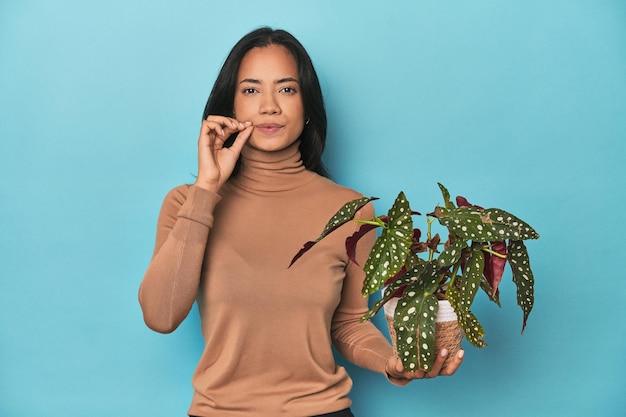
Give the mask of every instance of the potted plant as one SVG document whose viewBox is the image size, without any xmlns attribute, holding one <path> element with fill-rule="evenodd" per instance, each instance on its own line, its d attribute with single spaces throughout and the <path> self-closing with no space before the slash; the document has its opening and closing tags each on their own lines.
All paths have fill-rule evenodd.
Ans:
<svg viewBox="0 0 626 417">
<path fill-rule="evenodd" d="M 427 228 L 424 240 L 420 229 L 413 226 L 413 216 L 420 213 L 412 211 L 404 193 L 400 192 L 387 214 L 370 220 L 354 219 L 357 211 L 376 197 L 365 197 L 348 202 L 331 218 L 320 236 L 314 241 L 307 242 L 292 260 L 292 264 L 314 245 L 340 226 L 353 220 L 362 224 L 357 232 L 346 239 L 346 251 L 351 260 L 356 263 L 355 248 L 360 238 L 374 229 L 381 229 L 363 268 L 366 275 L 362 290 L 364 296 L 370 296 L 384 287 L 382 296 L 361 319 L 370 320 L 384 305 L 387 310 L 388 322 L 394 344 L 406 370 L 430 370 L 440 347 L 436 340 L 445 332 L 452 332 L 455 346 L 446 348 L 453 351 L 459 348 L 463 334 L 471 344 L 477 347 L 485 347 L 484 330 L 470 309 L 480 288 L 492 301 L 500 305 L 499 287 L 507 262 L 511 268 L 513 281 L 517 288 L 517 301 L 523 312 L 522 334 L 534 302 L 534 280 L 524 240 L 540 238 L 532 227 L 512 214 L 497 208 L 484 208 L 470 204 L 464 197 L 457 197 L 454 204 L 446 187 L 438 184 L 443 196 L 443 203 L 427 215 Z M 438 234 L 432 234 L 432 225 L 436 221 L 446 229 L 448 236 L 444 242 Z M 446 307 L 451 307 L 452 320 L 438 326 L 437 319 Z"/>
</svg>

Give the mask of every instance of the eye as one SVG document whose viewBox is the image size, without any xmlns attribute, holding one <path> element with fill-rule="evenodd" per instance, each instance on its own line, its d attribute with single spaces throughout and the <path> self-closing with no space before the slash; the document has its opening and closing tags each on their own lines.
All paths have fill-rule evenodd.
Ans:
<svg viewBox="0 0 626 417">
<path fill-rule="evenodd" d="M 279 91 L 286 94 L 291 95 L 295 94 L 297 93 L 297 89 L 295 87 L 289 86 L 288 86 L 281 88 Z"/>
<path fill-rule="evenodd" d="M 242 93 L 245 95 L 250 95 L 255 93 L 258 91 L 254 88 L 250 87 L 247 87 L 242 89 Z"/>
</svg>

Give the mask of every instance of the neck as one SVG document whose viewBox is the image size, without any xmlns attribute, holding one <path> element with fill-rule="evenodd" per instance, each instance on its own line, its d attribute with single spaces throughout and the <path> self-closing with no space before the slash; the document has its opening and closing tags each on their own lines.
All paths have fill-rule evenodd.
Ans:
<svg viewBox="0 0 626 417">
<path fill-rule="evenodd" d="M 305 169 L 299 148 L 300 141 L 298 140 L 286 148 L 279 151 L 269 152 L 256 149 L 246 144 L 240 156 L 241 165 L 239 173 L 233 180 L 234 184 L 243 188 L 256 191 L 267 191 L 271 192 L 291 190 L 307 183 L 316 175 L 312 172 Z"/>
</svg>

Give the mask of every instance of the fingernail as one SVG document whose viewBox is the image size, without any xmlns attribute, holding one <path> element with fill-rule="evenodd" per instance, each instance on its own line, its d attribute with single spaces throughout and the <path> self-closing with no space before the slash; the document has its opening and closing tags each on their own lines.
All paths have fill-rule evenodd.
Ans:
<svg viewBox="0 0 626 417">
<path fill-rule="evenodd" d="M 464 352 L 465 351 L 461 350 L 457 353 L 457 357 L 460 359 L 462 359 L 464 356 Z"/>
<path fill-rule="evenodd" d="M 446 357 L 448 356 L 448 352 L 445 348 L 440 351 L 440 356 L 442 357 Z"/>
</svg>

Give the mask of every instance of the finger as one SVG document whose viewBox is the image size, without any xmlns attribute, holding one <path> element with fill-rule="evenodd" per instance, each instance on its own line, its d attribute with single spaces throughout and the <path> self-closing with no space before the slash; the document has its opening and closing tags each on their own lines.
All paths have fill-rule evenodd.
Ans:
<svg viewBox="0 0 626 417">
<path fill-rule="evenodd" d="M 209 115 L 205 120 L 209 122 L 216 123 L 224 126 L 229 125 L 234 127 L 237 123 L 240 123 L 235 119 L 230 117 L 217 115 Z"/>
<path fill-rule="evenodd" d="M 393 375 L 396 378 L 410 380 L 417 379 L 421 379 L 426 377 L 426 372 L 421 370 L 413 371 L 405 371 L 401 358 L 396 358 L 393 367 L 394 372 Z"/>
<path fill-rule="evenodd" d="M 199 148 L 204 148 L 213 145 L 213 144 L 215 140 L 215 135 L 211 135 L 210 133 L 210 129 L 206 126 L 206 122 L 203 122 L 201 128 L 198 140 L 198 144 Z"/>
<path fill-rule="evenodd" d="M 231 130 L 231 133 L 238 130 L 240 131 L 244 129 L 248 125 L 234 118 L 223 116 L 209 115 L 205 120 L 209 123 L 213 125 L 217 125 Z"/>
<path fill-rule="evenodd" d="M 236 130 L 226 125 L 212 121 L 205 120 L 202 125 L 201 131 L 201 135 L 204 136 L 220 137 L 224 138 L 232 134 Z"/>
<path fill-rule="evenodd" d="M 429 378 L 434 377 L 440 374 L 442 368 L 448 356 L 448 350 L 444 348 L 439 353 L 433 364 L 433 366 L 430 371 L 429 370 L 424 377 Z"/>
<path fill-rule="evenodd" d="M 395 362 L 396 360 L 395 365 L 396 377 L 400 378 L 409 379 L 414 379 L 418 376 L 416 372 L 414 371 L 407 371 L 404 367 L 404 365 L 402 361 L 399 357 L 396 357 Z"/>
<path fill-rule="evenodd" d="M 396 358 L 395 361 L 395 368 L 396 372 L 400 374 L 404 373 L 404 366 L 401 360 L 402 359 Z"/>
<path fill-rule="evenodd" d="M 213 143 L 213 149 L 218 150 L 223 148 L 224 147 L 225 139 L 224 139 L 220 137 L 216 137 Z"/>
<path fill-rule="evenodd" d="M 238 134 L 230 148 L 232 151 L 238 155 L 240 154 L 244 146 L 247 142 L 253 132 L 254 128 L 250 122 L 246 122 L 245 129 Z"/>
<path fill-rule="evenodd" d="M 401 361 L 398 357 L 392 357 L 388 362 L 386 365 L 386 371 L 389 376 L 395 378 L 400 378 L 402 375 L 404 371 Z"/>
<path fill-rule="evenodd" d="M 226 141 L 229 137 L 235 133 L 243 131 L 252 125 L 251 122 L 247 122 L 243 123 L 235 121 L 231 121 L 224 125 L 213 121 L 205 121 L 203 130 L 202 134 L 216 137 L 222 139 L 222 141 Z"/>
<path fill-rule="evenodd" d="M 464 350 L 459 350 L 450 360 L 446 366 L 441 370 L 440 375 L 453 375 L 459 367 L 463 361 L 464 355 Z"/>
</svg>

